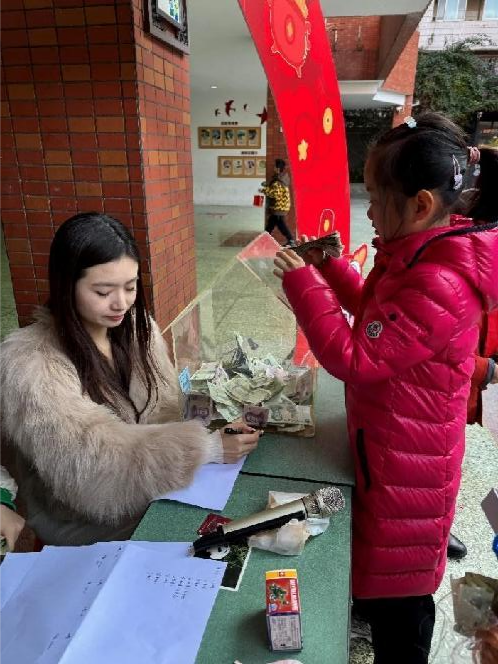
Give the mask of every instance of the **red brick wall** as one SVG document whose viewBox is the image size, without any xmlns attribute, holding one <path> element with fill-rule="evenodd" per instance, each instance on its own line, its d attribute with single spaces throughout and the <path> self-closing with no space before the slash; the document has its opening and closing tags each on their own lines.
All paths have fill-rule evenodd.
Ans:
<svg viewBox="0 0 498 664">
<path fill-rule="evenodd" d="M 371 17 L 354 17 L 326 18 L 326 25 L 330 38 L 337 73 L 339 80 L 373 80 L 377 78 L 381 19 L 377 16 Z"/>
<path fill-rule="evenodd" d="M 385 81 L 383 88 L 387 90 L 404 93 L 407 97 L 407 101 L 401 110 L 395 112 L 393 120 L 393 126 L 396 126 L 403 122 L 405 117 L 410 115 L 412 111 L 413 96 L 418 58 L 419 33 L 417 30 L 409 40 L 400 57 L 396 63 Z"/>
<path fill-rule="evenodd" d="M 76 212 L 95 210 L 114 215 L 131 228 L 140 246 L 144 261 L 144 280 L 160 324 L 164 325 L 192 298 L 195 279 L 193 268 L 193 225 L 189 136 L 188 59 L 142 34 L 142 0 L 105 0 L 2 0 L 2 219 L 20 324 L 29 322 L 34 305 L 45 302 L 48 290 L 47 273 L 48 252 L 52 236 L 59 224 Z"/>
<path fill-rule="evenodd" d="M 165 326 L 181 311 L 196 294 L 196 275 L 190 125 L 190 95 L 189 58 L 149 36 L 143 32 L 143 0 L 133 0 L 134 20 L 134 36 L 136 44 L 138 95 L 145 203 L 149 240 L 150 262 L 155 315 L 160 325 Z"/>
</svg>

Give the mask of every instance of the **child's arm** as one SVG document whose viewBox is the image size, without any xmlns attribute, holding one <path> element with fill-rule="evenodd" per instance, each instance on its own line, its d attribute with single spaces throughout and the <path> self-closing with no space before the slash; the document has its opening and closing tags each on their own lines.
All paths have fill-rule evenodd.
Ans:
<svg viewBox="0 0 498 664">
<path fill-rule="evenodd" d="M 328 257 L 318 269 L 330 287 L 333 289 L 337 296 L 341 306 L 351 314 L 355 314 L 359 304 L 364 281 L 363 277 L 354 269 L 346 258 L 334 258 Z"/>
<path fill-rule="evenodd" d="M 494 377 L 496 364 L 492 358 L 482 357 L 476 354 L 475 359 L 475 369 L 471 379 L 472 387 L 480 390 L 485 389 L 486 386 L 492 382 Z"/>
<path fill-rule="evenodd" d="M 406 285 L 397 290 L 395 300 L 375 301 L 368 306 L 368 318 L 352 330 L 344 317 L 337 297 L 317 270 L 310 266 L 285 272 L 283 286 L 290 303 L 316 357 L 325 369 L 345 382 L 372 383 L 388 379 L 429 358 L 445 348 L 458 325 L 471 325 L 470 317 L 476 315 L 480 306 L 469 285 L 452 272 L 442 269 L 435 276 L 433 269 L 415 268 L 405 277 Z M 476 301 L 476 312 L 471 311 L 461 303 Z"/>
<path fill-rule="evenodd" d="M 13 551 L 17 540 L 24 527 L 25 522 L 23 518 L 16 513 L 16 509 L 14 501 L 17 493 L 17 486 L 14 480 L 3 466 L 0 466 L 0 500 L 1 504 L 0 511 L 0 536 L 6 539 L 10 551 Z"/>
</svg>

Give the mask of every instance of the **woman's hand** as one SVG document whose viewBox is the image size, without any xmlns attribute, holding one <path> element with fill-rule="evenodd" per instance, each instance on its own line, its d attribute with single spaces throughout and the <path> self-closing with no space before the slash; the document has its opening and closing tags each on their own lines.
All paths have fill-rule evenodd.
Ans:
<svg viewBox="0 0 498 664">
<path fill-rule="evenodd" d="M 223 463 L 232 464 L 238 462 L 240 459 L 256 449 L 259 439 L 263 432 L 252 428 L 242 421 L 237 421 L 229 424 L 220 430 L 224 454 L 223 459 Z M 225 433 L 225 429 L 231 429 L 240 433 L 232 434 Z"/>
<path fill-rule="evenodd" d="M 275 269 L 274 270 L 274 274 L 281 279 L 283 279 L 284 273 L 307 266 L 303 259 L 298 256 L 295 252 L 290 249 L 284 250 L 278 251 L 274 260 Z"/>
<path fill-rule="evenodd" d="M 15 544 L 25 524 L 25 520 L 14 511 L 5 505 L 0 505 L 0 535 L 6 539 L 10 551 L 14 551 Z"/>
</svg>

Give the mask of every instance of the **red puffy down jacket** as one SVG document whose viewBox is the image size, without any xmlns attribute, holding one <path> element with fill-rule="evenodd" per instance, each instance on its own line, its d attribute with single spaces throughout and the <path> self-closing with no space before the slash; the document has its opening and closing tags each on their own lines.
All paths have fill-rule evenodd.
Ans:
<svg viewBox="0 0 498 664">
<path fill-rule="evenodd" d="M 440 584 L 446 561 L 446 548 L 460 481 L 470 381 L 474 368 L 479 324 L 483 307 L 490 311 L 498 307 L 498 225 L 470 226 L 468 219 L 454 226 L 413 234 L 383 245 L 377 241 L 376 263 L 365 284 L 345 259 L 329 259 L 320 270 L 310 266 L 285 273 L 283 287 L 315 356 L 327 371 L 345 382 L 349 436 L 356 469 L 356 486 L 353 507 L 353 594 L 359 598 L 409 596 L 433 593 Z M 355 314 L 355 325 L 351 329 L 342 312 L 341 307 Z"/>
</svg>

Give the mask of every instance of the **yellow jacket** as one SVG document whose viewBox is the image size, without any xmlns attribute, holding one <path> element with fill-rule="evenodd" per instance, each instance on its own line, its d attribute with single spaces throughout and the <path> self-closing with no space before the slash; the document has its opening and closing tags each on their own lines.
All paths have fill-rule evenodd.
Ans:
<svg viewBox="0 0 498 664">
<path fill-rule="evenodd" d="M 291 207 L 290 189 L 278 179 L 276 179 L 268 185 L 262 185 L 262 191 L 270 200 L 269 208 L 271 212 L 282 215 L 287 214 Z"/>
</svg>

